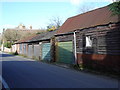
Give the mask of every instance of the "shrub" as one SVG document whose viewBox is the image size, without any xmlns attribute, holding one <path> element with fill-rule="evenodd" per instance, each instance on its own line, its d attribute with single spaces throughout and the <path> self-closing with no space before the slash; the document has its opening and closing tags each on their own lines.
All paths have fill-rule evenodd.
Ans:
<svg viewBox="0 0 120 90">
<path fill-rule="evenodd" d="M 7 42 L 5 44 L 4 42 L 4 47 L 11 48 L 11 47 L 13 43 Z"/>
</svg>

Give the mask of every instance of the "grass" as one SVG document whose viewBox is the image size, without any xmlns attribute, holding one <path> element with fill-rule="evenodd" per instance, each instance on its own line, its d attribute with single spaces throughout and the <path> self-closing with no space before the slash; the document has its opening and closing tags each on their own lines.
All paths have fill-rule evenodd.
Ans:
<svg viewBox="0 0 120 90">
<path fill-rule="evenodd" d="M 71 66 L 73 68 L 77 70 L 83 70 L 83 65 L 81 64 L 75 64 Z"/>
<path fill-rule="evenodd" d="M 4 52 L 12 55 L 14 55 L 14 53 L 12 52 L 7 53 L 9 52 Z"/>
<path fill-rule="evenodd" d="M 29 58 L 27 56 L 23 54 L 19 54 L 18 56 L 21 56 L 25 58 Z"/>
<path fill-rule="evenodd" d="M 31 58 L 37 61 L 40 61 L 39 58 L 38 58 L 34 56 Z"/>
</svg>

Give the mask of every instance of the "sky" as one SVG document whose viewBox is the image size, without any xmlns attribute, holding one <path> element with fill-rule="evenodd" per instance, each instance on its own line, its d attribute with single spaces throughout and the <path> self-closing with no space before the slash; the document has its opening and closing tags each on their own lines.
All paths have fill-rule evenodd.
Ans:
<svg viewBox="0 0 120 90">
<path fill-rule="evenodd" d="M 67 18 L 74 16 L 81 13 L 79 9 L 86 6 L 91 8 L 91 10 L 94 9 L 102 7 L 110 4 L 114 0 L 1 0 L 0 3 L 0 33 L 2 32 L 3 28 L 7 29 L 8 28 L 12 28 L 16 27 L 20 24 L 24 24 L 26 27 L 30 27 L 28 26 L 32 25 L 33 29 L 37 29 L 46 28 L 50 22 L 50 18 L 51 19 L 54 17 L 59 17 L 62 21 L 63 24 Z"/>
</svg>

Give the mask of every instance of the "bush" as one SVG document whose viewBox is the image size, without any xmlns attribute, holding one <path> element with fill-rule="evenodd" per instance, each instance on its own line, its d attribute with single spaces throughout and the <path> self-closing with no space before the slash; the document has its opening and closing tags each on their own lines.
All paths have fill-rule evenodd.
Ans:
<svg viewBox="0 0 120 90">
<path fill-rule="evenodd" d="M 11 48 L 12 44 L 13 43 L 7 42 L 5 44 L 4 42 L 4 47 Z"/>
</svg>

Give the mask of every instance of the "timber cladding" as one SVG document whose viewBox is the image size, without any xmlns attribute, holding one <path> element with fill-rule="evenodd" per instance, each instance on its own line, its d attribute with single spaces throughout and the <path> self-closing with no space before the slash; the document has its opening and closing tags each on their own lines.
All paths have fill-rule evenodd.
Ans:
<svg viewBox="0 0 120 90">
<path fill-rule="evenodd" d="M 77 60 L 78 64 L 83 64 L 83 66 L 93 68 L 97 70 L 99 69 L 100 70 L 107 70 L 116 72 L 120 72 L 120 23 L 115 23 L 117 24 L 110 24 L 102 26 L 92 27 L 94 28 L 89 28 L 82 30 L 77 31 L 76 33 L 76 37 L 77 43 L 76 41 L 77 48 L 76 46 L 77 50 Z M 90 47 L 86 47 L 86 36 L 90 36 L 91 38 L 92 46 Z"/>
<path fill-rule="evenodd" d="M 76 42 L 77 52 L 81 53 L 98 54 L 109 54 L 116 55 L 120 55 L 120 27 L 118 26 L 119 27 L 114 27 L 115 25 L 110 24 L 106 26 L 100 26 L 92 28 L 85 29 L 76 33 Z M 86 36 L 90 36 L 92 44 L 92 46 L 90 47 L 86 47 Z"/>
<path fill-rule="evenodd" d="M 68 34 L 64 35 L 60 35 L 55 37 L 55 41 L 58 42 L 59 42 L 72 41 L 74 40 L 73 34 Z"/>
</svg>

